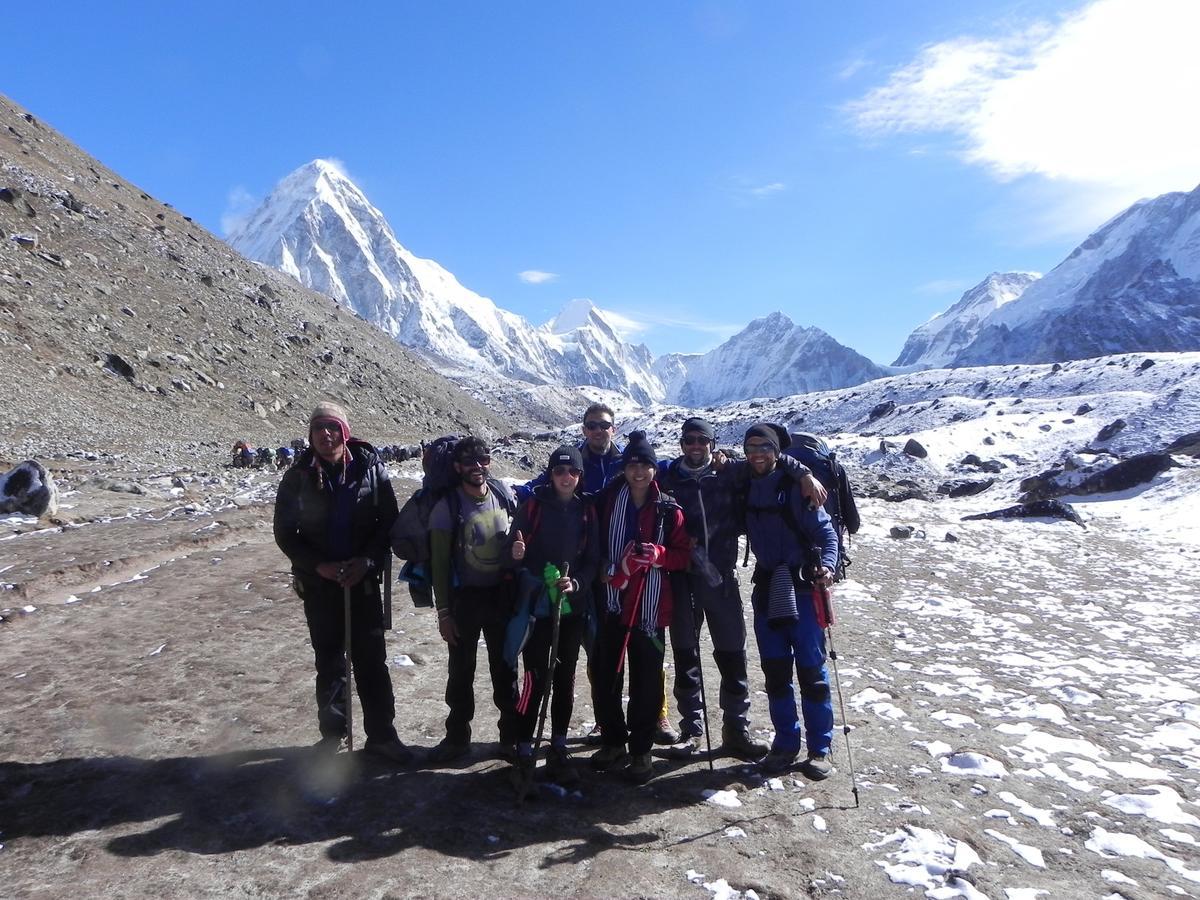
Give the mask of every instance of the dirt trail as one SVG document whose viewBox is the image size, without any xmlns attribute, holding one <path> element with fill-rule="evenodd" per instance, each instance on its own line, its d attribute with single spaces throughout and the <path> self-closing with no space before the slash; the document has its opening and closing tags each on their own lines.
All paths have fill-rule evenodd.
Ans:
<svg viewBox="0 0 1200 900">
<path fill-rule="evenodd" d="M 877 864 L 896 848 L 862 849 L 907 826 L 940 830 L 970 842 L 985 859 L 969 873 L 988 896 L 1003 897 L 1005 887 L 1039 887 L 1057 897 L 1099 897 L 1101 858 L 1081 847 L 1090 832 L 1086 813 L 1114 811 L 1052 779 L 999 781 L 943 773 L 919 739 L 974 749 L 1019 768 L 1003 748 L 1021 739 L 995 729 L 981 710 L 1042 689 L 1001 659 L 1000 639 L 1027 654 L 1045 643 L 1033 617 L 1000 593 L 980 594 L 1005 563 L 1003 553 L 971 554 L 994 524 L 964 534 L 965 548 L 933 541 L 906 546 L 876 534 L 859 541 L 854 583 L 840 592 L 842 680 L 848 699 L 869 687 L 889 694 L 905 718 L 889 719 L 867 704 L 849 705 L 863 806 L 854 810 L 841 749 L 838 774 L 823 784 L 785 778 L 774 791 L 748 767 L 724 757 L 708 765 L 660 760 L 657 778 L 643 788 L 585 771 L 582 792 L 561 797 L 550 785 L 519 810 L 495 751 L 495 722 L 480 673 L 475 753 L 460 768 L 391 770 L 356 752 L 319 765 L 306 750 L 316 737 L 311 697 L 311 661 L 302 613 L 269 530 L 269 505 L 217 513 L 123 520 L 0 541 L 0 563 L 47 581 L 32 596 L 40 609 L 0 624 L 0 679 L 5 695 L 0 757 L 0 881 L 9 897 L 51 898 L 80 890 L 107 897 L 352 896 L 711 896 L 686 878 L 689 870 L 771 897 L 901 895 Z M 394 632 L 388 638 L 401 737 L 418 748 L 430 748 L 442 735 L 444 654 L 432 617 L 397 594 Z M 1028 867 L 1007 846 L 980 835 L 1005 788 L 1038 806 L 1060 804 L 1058 829 L 1021 833 L 1022 840 L 1045 843 L 1047 868 Z M 1103 732 L 1105 719 L 1125 714 L 1121 695 L 1097 688 L 1107 696 L 1051 730 L 1117 745 L 1128 739 Z M 1092 582 L 1076 556 L 1078 535 L 1055 527 L 1050 538 L 1063 594 L 1085 596 Z M 1150 643 L 1144 665 L 1182 682 L 1196 666 Z M 968 688 L 946 665 L 977 672 L 976 690 L 992 683 L 996 696 L 939 697 L 933 681 Z M 929 615 L 929 598 L 972 597 L 979 617 Z M 1082 655 L 1093 634 L 1064 618 L 1058 644 Z M 1181 791 L 1195 798 L 1197 775 L 1157 758 Z M 1160 861 L 1120 862 L 1123 871 L 1145 877 L 1166 873 Z M 704 790 L 734 791 L 742 806 L 730 809 L 702 801 Z M 938 710 L 974 717 L 983 728 L 951 729 Z M 577 734 L 593 716 L 582 687 L 576 707 Z M 759 728 L 767 727 L 765 698 L 757 694 L 752 715 Z M 1103 616 L 1135 626 L 1127 609 L 1111 608 Z M 1163 625 L 1197 638 L 1193 619 Z M 1148 886 L 1127 897 L 1161 896 Z M 1145 729 L 1158 725 L 1148 707 Z M 100 592 L 76 593 L 99 581 Z"/>
</svg>

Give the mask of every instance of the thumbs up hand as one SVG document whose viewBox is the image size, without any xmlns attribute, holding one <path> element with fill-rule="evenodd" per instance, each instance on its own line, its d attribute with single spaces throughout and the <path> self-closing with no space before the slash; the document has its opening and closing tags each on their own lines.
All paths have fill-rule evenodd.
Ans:
<svg viewBox="0 0 1200 900">
<path fill-rule="evenodd" d="M 518 529 L 515 533 L 511 548 L 511 553 L 513 561 L 520 561 L 524 559 L 526 551 L 526 546 L 522 532 Z"/>
</svg>

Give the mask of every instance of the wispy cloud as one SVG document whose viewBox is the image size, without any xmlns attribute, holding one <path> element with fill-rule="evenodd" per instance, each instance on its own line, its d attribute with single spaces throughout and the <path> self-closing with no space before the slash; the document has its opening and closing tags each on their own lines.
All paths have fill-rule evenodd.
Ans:
<svg viewBox="0 0 1200 900">
<path fill-rule="evenodd" d="M 763 198 L 773 195 L 786 190 L 787 186 L 783 183 L 778 181 L 753 187 L 749 189 L 749 193 L 753 196 Z"/>
<path fill-rule="evenodd" d="M 518 278 L 523 282 L 530 284 L 541 284 L 553 281 L 559 278 L 559 274 L 537 270 L 526 270 L 518 273 Z"/>
<path fill-rule="evenodd" d="M 838 80 L 848 80 L 865 68 L 871 63 L 866 54 L 858 53 L 843 62 L 836 74 Z"/>
<path fill-rule="evenodd" d="M 916 286 L 913 290 L 917 293 L 935 296 L 954 293 L 960 293 L 977 283 L 966 279 L 946 278 L 942 279 L 936 279 Z"/>
<path fill-rule="evenodd" d="M 645 311 L 640 309 L 636 311 L 617 313 L 605 308 L 605 313 L 623 338 L 628 339 L 633 336 L 646 333 L 660 328 L 691 332 L 717 338 L 721 342 L 744 328 L 746 323 L 726 323 L 703 320 L 690 315 L 660 311 Z"/>
<path fill-rule="evenodd" d="M 1192 0 L 1096 0 L 1057 22 L 1035 22 L 988 37 L 964 36 L 923 47 L 915 59 L 846 109 L 861 132 L 875 136 L 940 133 L 954 135 L 961 158 L 1005 181 L 1028 175 L 1059 186 L 1054 195 L 1084 201 L 1089 227 L 1097 226 L 1096 210 L 1102 206 L 1110 215 L 1137 199 L 1169 191 L 1192 189 L 1200 179 L 1200 118 L 1189 113 L 1200 94 L 1200 54 L 1195 53 L 1195 35 L 1200 33 L 1200 4 Z"/>
<path fill-rule="evenodd" d="M 232 188 L 227 195 L 225 208 L 220 217 L 220 225 L 223 236 L 227 236 L 243 224 L 256 207 L 259 200 L 244 187 L 239 185 Z"/>
</svg>

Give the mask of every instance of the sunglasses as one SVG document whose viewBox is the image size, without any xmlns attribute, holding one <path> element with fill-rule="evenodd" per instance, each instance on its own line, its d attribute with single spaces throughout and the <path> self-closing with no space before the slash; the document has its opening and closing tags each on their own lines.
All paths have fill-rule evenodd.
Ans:
<svg viewBox="0 0 1200 900">
<path fill-rule="evenodd" d="M 774 448 L 771 444 L 763 443 L 752 444 L 746 443 L 743 448 L 746 456 L 755 455 L 765 455 L 775 453 Z"/>
<path fill-rule="evenodd" d="M 341 434 L 341 426 L 338 422 L 330 420 L 325 420 L 314 423 L 311 428 L 312 431 L 321 432 L 325 432 L 333 434 Z"/>
<path fill-rule="evenodd" d="M 601 421 L 588 421 L 583 424 L 587 431 L 608 430 L 613 428 L 614 424 L 613 422 Z"/>
<path fill-rule="evenodd" d="M 491 455 L 475 455 L 468 457 L 463 457 L 458 460 L 459 464 L 465 467 L 471 467 L 477 465 L 481 467 L 489 466 L 492 460 Z"/>
<path fill-rule="evenodd" d="M 710 439 L 702 435 L 694 434 L 690 434 L 682 437 L 681 444 L 684 446 L 706 445 L 710 443 Z"/>
<path fill-rule="evenodd" d="M 581 470 L 572 466 L 564 465 L 559 465 L 552 468 L 551 473 L 553 477 L 558 477 L 566 475 L 570 475 L 577 478 L 581 475 Z"/>
</svg>

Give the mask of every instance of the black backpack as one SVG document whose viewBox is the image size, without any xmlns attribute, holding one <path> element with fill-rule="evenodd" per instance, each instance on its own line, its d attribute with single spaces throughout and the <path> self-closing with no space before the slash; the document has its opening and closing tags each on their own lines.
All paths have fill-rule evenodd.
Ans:
<svg viewBox="0 0 1200 900">
<path fill-rule="evenodd" d="M 422 446 L 423 485 L 413 492 L 401 508 L 390 535 L 393 550 L 398 558 L 406 561 L 398 577 L 408 583 L 414 607 L 432 607 L 434 603 L 430 563 L 431 555 L 429 521 L 432 510 L 441 499 L 448 498 L 451 505 L 451 520 L 457 522 L 461 517 L 456 488 L 460 482 L 453 462 L 459 438 L 449 434 Z M 493 491 L 510 517 L 515 513 L 517 502 L 507 484 L 489 476 L 487 480 L 489 490 Z M 452 530 L 453 539 L 457 539 L 458 528 Z"/>
<path fill-rule="evenodd" d="M 852 563 L 846 548 L 849 542 L 848 535 L 856 534 L 860 528 L 861 522 L 849 480 L 844 469 L 837 461 L 835 453 L 821 437 L 809 433 L 798 432 L 790 434 L 791 443 L 784 452 L 810 469 L 815 477 L 827 491 L 828 497 L 823 507 L 832 520 L 838 537 L 839 559 L 835 572 L 835 581 L 844 578 L 846 568 Z"/>
</svg>

